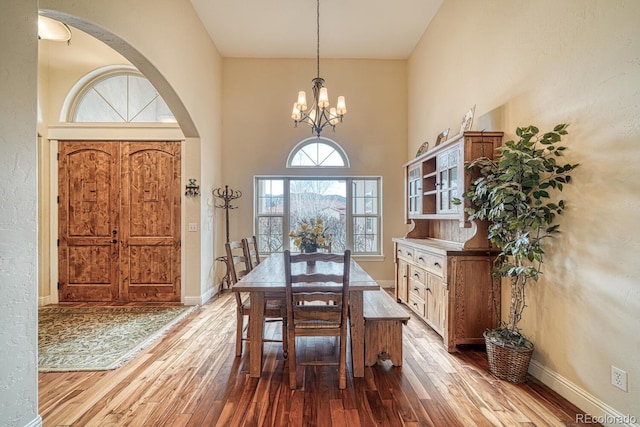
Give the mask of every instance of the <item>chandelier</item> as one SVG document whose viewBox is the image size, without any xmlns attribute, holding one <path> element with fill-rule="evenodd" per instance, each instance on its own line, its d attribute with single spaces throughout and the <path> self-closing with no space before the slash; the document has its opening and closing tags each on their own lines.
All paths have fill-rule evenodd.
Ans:
<svg viewBox="0 0 640 427">
<path fill-rule="evenodd" d="M 312 132 L 319 137 L 324 127 L 330 125 L 334 131 L 336 124 L 342 122 L 343 116 L 347 112 L 344 96 L 338 96 L 336 107 L 330 107 L 327 88 L 324 86 L 325 80 L 320 77 L 320 31 L 319 27 L 320 17 L 320 9 L 319 0 L 317 0 L 317 76 L 312 81 L 313 103 L 309 108 L 306 101 L 306 95 L 305 91 L 299 91 L 297 100 L 293 105 L 293 109 L 291 117 L 294 120 L 296 128 L 298 123 L 305 123 L 312 127 Z"/>
</svg>

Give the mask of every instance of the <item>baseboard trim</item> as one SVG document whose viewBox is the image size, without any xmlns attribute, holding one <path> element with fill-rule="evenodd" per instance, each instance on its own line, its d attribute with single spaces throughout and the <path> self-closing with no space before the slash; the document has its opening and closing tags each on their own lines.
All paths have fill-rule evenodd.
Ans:
<svg viewBox="0 0 640 427">
<path fill-rule="evenodd" d="M 58 302 L 56 298 L 52 295 L 48 295 L 50 296 L 42 296 L 38 298 L 38 306 L 45 306 L 51 304 L 55 304 Z"/>
<path fill-rule="evenodd" d="M 194 297 L 185 296 L 183 299 L 183 304 L 187 306 L 192 306 L 201 305 L 208 301 L 215 293 L 215 289 L 213 287 L 200 296 L 192 296 Z"/>
<path fill-rule="evenodd" d="M 37 416 L 37 417 L 24 426 L 25 427 L 40 427 L 44 424 L 42 424 L 42 419 L 40 415 Z"/>
<path fill-rule="evenodd" d="M 394 288 L 395 284 L 394 280 L 377 280 L 378 284 L 383 288 Z"/>
<path fill-rule="evenodd" d="M 635 417 L 622 414 L 612 407 L 579 387 L 561 375 L 543 365 L 534 359 L 531 361 L 528 372 L 534 377 L 579 408 L 596 422 L 598 422 L 606 426 L 615 426 L 640 427 Z"/>
</svg>

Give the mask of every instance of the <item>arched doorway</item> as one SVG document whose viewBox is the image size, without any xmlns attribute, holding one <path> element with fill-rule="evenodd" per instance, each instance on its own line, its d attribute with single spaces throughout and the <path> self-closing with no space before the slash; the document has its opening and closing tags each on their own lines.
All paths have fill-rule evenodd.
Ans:
<svg viewBox="0 0 640 427">
<path fill-rule="evenodd" d="M 154 129 L 147 124 L 138 127 L 124 123 L 122 127 L 111 125 L 87 125 L 65 128 L 64 124 L 54 126 L 54 130 L 47 133 L 50 147 L 50 191 L 52 196 L 49 208 L 49 219 L 45 218 L 45 223 L 50 225 L 49 233 L 51 241 L 48 266 L 50 270 L 48 296 L 40 299 L 41 304 L 51 303 L 66 300 L 58 297 L 59 290 L 63 292 L 69 276 L 68 271 L 63 271 L 62 264 L 68 264 L 68 259 L 58 260 L 59 256 L 67 254 L 62 252 L 65 239 L 58 239 L 60 225 L 57 198 L 62 193 L 55 187 L 62 175 L 57 173 L 60 162 L 57 158 L 58 142 L 63 140 L 88 142 L 92 145 L 97 139 L 104 142 L 110 140 L 127 141 L 128 145 L 139 143 L 150 144 L 152 140 L 159 141 L 177 141 L 177 153 L 173 147 L 169 151 L 175 154 L 171 174 L 174 180 L 170 187 L 174 189 L 178 201 L 171 210 L 174 214 L 169 221 L 173 230 L 171 247 L 178 248 L 168 255 L 156 253 L 145 258 L 162 260 L 159 264 L 171 266 L 168 271 L 160 272 L 158 268 L 146 269 L 150 272 L 154 270 L 156 279 L 138 276 L 140 284 L 146 284 L 143 291 L 130 293 L 126 292 L 133 276 L 129 273 L 121 274 L 124 269 L 120 269 L 119 274 L 126 277 L 126 281 L 119 278 L 116 292 L 108 292 L 116 300 L 142 300 L 181 301 L 185 294 L 182 281 L 183 269 L 180 232 L 184 227 L 182 222 L 180 189 L 183 185 L 181 170 L 184 166 L 180 156 L 187 135 L 198 136 L 195 127 L 184 106 L 168 83 L 143 56 L 128 46 L 115 44 L 126 51 L 128 57 L 139 60 L 156 78 L 157 83 L 168 96 L 171 112 L 178 111 L 176 121 L 180 126 L 163 124 Z M 64 123 L 69 117 L 67 108 L 69 104 L 65 103 L 65 107 L 61 109 L 60 122 Z M 96 27 L 95 31 L 112 42 L 118 37 L 105 35 L 104 30 Z M 130 262 L 115 260 L 115 266 L 131 266 Z M 119 238 L 118 246 L 123 245 L 124 252 L 130 250 L 130 243 L 121 243 Z M 166 152 L 168 150 L 145 150 L 147 154 Z M 83 22 L 76 18 L 68 18 L 76 24 Z M 102 300 L 104 298 L 92 296 L 88 300 Z M 121 228 L 111 226 L 110 233 Z M 142 75 L 135 67 L 131 66 L 135 73 Z M 104 280 L 90 280 L 101 284 Z M 172 261 L 167 263 L 163 262 L 167 257 Z M 88 28 L 92 28 L 91 24 L 83 23 Z M 44 157 L 40 163 L 49 161 Z M 141 215 L 148 219 L 150 215 Z M 78 31 L 72 26 L 77 36 Z M 116 177 L 122 178 L 119 172 Z M 123 146 L 119 151 L 125 151 Z"/>
</svg>

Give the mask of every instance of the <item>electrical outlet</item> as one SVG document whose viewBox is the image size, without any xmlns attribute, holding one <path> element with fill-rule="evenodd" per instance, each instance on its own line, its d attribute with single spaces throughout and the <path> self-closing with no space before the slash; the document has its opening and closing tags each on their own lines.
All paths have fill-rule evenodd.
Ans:
<svg viewBox="0 0 640 427">
<path fill-rule="evenodd" d="M 627 386 L 627 373 L 621 369 L 611 365 L 611 384 L 620 389 L 626 392 L 628 391 Z"/>
<path fill-rule="evenodd" d="M 188 226 L 188 231 L 191 232 L 197 232 L 198 230 L 198 224 L 196 223 L 189 223 Z"/>
</svg>

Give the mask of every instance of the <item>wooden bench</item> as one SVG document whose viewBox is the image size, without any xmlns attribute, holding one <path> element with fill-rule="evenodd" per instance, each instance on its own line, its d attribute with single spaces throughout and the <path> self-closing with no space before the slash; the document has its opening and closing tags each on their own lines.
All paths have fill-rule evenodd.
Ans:
<svg viewBox="0 0 640 427">
<path fill-rule="evenodd" d="M 402 325 L 407 323 L 410 317 L 407 311 L 388 294 L 384 290 L 363 292 L 363 305 L 365 328 L 365 366 L 372 366 L 379 360 L 391 360 L 393 366 L 401 366 L 403 362 L 403 350 Z"/>
</svg>

